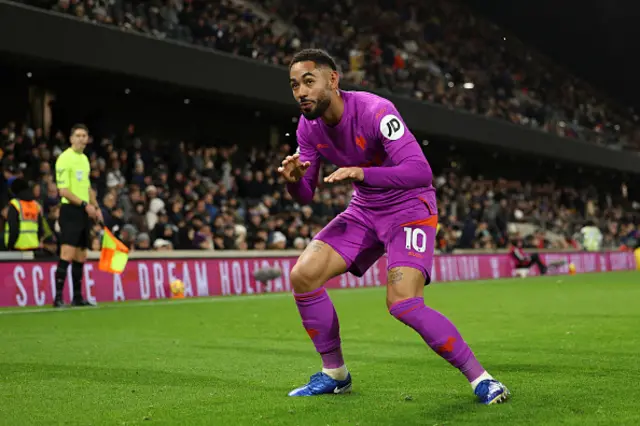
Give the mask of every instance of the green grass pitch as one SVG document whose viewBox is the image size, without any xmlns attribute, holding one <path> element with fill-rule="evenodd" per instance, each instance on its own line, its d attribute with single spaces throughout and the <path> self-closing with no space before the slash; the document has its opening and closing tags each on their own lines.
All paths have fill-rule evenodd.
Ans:
<svg viewBox="0 0 640 426">
<path fill-rule="evenodd" d="M 0 425 L 306 425 L 525 425 L 640 425 L 640 272 L 617 273 L 439 284 L 426 288 L 426 303 L 444 313 L 454 322 L 488 371 L 508 385 L 514 397 L 508 404 L 487 407 L 476 404 L 465 378 L 429 350 L 416 333 L 391 317 L 386 310 L 384 288 L 337 290 L 330 293 L 340 316 L 345 357 L 354 379 L 353 394 L 310 398 L 288 398 L 287 392 L 305 382 L 320 366 L 319 358 L 301 325 L 294 303 L 289 294 L 237 298 L 107 304 L 98 308 L 39 312 L 11 309 L 0 310 Z"/>
</svg>

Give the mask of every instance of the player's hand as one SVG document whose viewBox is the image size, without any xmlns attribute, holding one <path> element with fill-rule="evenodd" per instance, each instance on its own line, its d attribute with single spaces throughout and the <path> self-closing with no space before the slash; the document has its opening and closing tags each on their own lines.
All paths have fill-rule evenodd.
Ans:
<svg viewBox="0 0 640 426">
<path fill-rule="evenodd" d="M 324 182 L 328 183 L 343 182 L 351 182 L 355 181 L 362 182 L 364 179 L 364 172 L 362 168 L 358 167 L 348 167 L 346 168 L 340 168 L 324 179 Z"/>
<path fill-rule="evenodd" d="M 97 210 L 94 205 L 88 204 L 85 206 L 85 210 L 90 218 L 94 219 L 96 218 Z"/>
<path fill-rule="evenodd" d="M 282 161 L 282 165 L 278 168 L 278 172 L 284 177 L 287 182 L 291 183 L 295 183 L 299 181 L 305 174 L 311 164 L 309 161 L 301 162 L 299 158 L 299 154 L 295 154 L 292 156 L 288 156 Z"/>
<path fill-rule="evenodd" d="M 102 213 L 101 209 L 97 208 L 96 209 L 96 213 L 95 217 L 98 223 L 104 223 L 103 213 Z"/>
</svg>

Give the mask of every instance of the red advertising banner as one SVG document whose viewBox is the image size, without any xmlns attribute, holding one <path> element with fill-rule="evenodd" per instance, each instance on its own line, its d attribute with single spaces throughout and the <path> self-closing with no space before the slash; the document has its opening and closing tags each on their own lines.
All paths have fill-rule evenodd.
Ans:
<svg viewBox="0 0 640 426">
<path fill-rule="evenodd" d="M 131 259 L 122 275 L 113 275 L 99 271 L 95 262 L 86 263 L 83 284 L 85 297 L 92 302 L 116 302 L 130 300 L 164 299 L 170 297 L 169 283 L 178 278 L 185 283 L 185 297 L 220 296 L 234 296 L 291 291 L 290 272 L 296 261 L 296 257 L 272 257 L 266 258 L 139 259 Z M 43 306 L 52 304 L 55 291 L 55 278 L 56 262 L 0 262 L 0 275 L 2 279 L 0 287 L 0 306 Z M 432 275 L 432 282 L 495 279 L 515 276 L 513 262 L 507 254 L 475 254 L 471 255 L 443 255 L 435 257 Z M 540 255 L 547 263 L 559 261 L 567 262 L 564 266 L 550 270 L 550 274 L 568 274 L 568 263 L 574 263 L 577 273 L 636 270 L 636 259 L 632 252 L 579 253 L 549 253 Z M 383 286 L 386 281 L 386 257 L 382 257 L 363 277 L 358 278 L 350 274 L 345 274 L 328 282 L 326 288 L 349 288 Z M 280 268 L 283 276 L 262 284 L 253 279 L 254 272 L 263 268 Z M 72 296 L 71 274 L 69 270 L 67 285 L 65 287 L 65 299 L 70 300 Z M 529 275 L 538 275 L 537 267 L 533 267 Z"/>
</svg>

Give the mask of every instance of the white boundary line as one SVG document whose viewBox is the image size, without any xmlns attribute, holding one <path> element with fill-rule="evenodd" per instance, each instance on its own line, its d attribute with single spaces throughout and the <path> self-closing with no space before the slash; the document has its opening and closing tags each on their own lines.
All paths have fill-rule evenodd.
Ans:
<svg viewBox="0 0 640 426">
<path fill-rule="evenodd" d="M 64 312 L 85 311 L 92 311 L 100 309 L 125 308 L 130 307 L 180 305 L 185 304 L 192 304 L 222 302 L 228 302 L 248 300 L 253 300 L 261 298 L 270 298 L 292 297 L 287 291 L 280 293 L 266 293 L 258 295 L 232 296 L 210 296 L 196 297 L 181 299 L 158 299 L 117 302 L 105 302 L 94 307 L 75 307 L 55 308 L 51 307 L 31 308 L 12 308 L 8 310 L 0 310 L 0 315 L 30 314 L 39 313 Z"/>
<path fill-rule="evenodd" d="M 289 291 L 275 293 L 264 293 L 251 295 L 233 296 L 210 296 L 194 297 L 182 299 L 162 299 L 140 300 L 120 302 L 105 302 L 94 307 L 76 307 L 56 308 L 50 307 L 28 308 L 21 308 L 15 307 L 4 310 L 0 310 L 0 316 L 6 315 L 30 314 L 60 312 L 91 311 L 102 309 L 141 307 L 167 306 L 176 305 L 227 302 L 238 302 L 248 300 L 275 299 L 293 296 Z M 339 288 L 327 289 L 331 292 L 336 291 L 350 293 L 360 292 L 364 290 L 381 290 L 386 288 L 384 285 L 372 287 Z M 477 280 L 473 281 L 441 282 L 433 283 L 433 285 L 450 284 L 480 284 L 504 281 L 502 280 Z"/>
</svg>

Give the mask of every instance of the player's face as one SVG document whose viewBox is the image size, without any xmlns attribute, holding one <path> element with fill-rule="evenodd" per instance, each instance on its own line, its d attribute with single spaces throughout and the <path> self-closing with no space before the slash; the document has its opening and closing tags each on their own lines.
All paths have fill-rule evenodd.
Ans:
<svg viewBox="0 0 640 426">
<path fill-rule="evenodd" d="M 293 65 L 290 70 L 290 83 L 294 97 L 300 105 L 301 111 L 306 118 L 312 120 L 322 116 L 331 104 L 331 98 L 337 87 L 337 73 L 329 68 L 321 67 L 317 67 L 314 62 L 308 61 L 306 62 L 299 62 Z"/>
<path fill-rule="evenodd" d="M 85 130 L 81 129 L 78 129 L 74 131 L 75 132 L 71 135 L 70 139 L 72 146 L 80 148 L 85 148 L 88 142 L 88 134 Z"/>
</svg>

